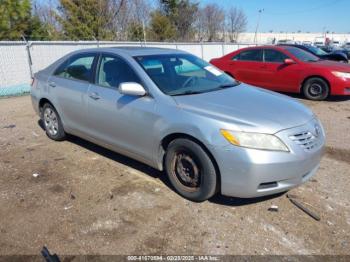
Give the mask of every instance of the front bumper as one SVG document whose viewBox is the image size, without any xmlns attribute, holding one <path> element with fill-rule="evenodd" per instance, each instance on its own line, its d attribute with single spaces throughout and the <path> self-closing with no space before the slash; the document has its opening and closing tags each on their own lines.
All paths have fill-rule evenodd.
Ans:
<svg viewBox="0 0 350 262">
<path fill-rule="evenodd" d="M 274 194 L 286 191 L 305 182 L 315 174 L 318 168 L 323 153 L 323 149 L 325 141 L 324 131 L 319 132 L 313 148 L 309 149 L 305 149 L 301 145 L 290 139 L 290 136 L 309 130 L 313 130 L 318 121 L 313 120 L 305 125 L 298 127 L 289 129 L 279 132 L 276 135 L 289 146 L 290 152 L 280 152 L 257 150 L 238 147 L 231 145 L 224 147 L 219 147 L 211 148 L 213 154 L 219 166 L 221 177 L 221 192 L 223 195 L 243 198 L 250 198 Z"/>
<path fill-rule="evenodd" d="M 335 77 L 333 81 L 331 84 L 331 94 L 334 95 L 350 95 L 350 79 L 336 78 Z"/>
</svg>

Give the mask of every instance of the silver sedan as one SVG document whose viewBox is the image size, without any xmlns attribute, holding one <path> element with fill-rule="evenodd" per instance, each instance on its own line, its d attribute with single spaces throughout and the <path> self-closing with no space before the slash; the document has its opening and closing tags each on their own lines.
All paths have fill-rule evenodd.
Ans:
<svg viewBox="0 0 350 262">
<path fill-rule="evenodd" d="M 319 165 L 325 141 L 325 135 L 321 123 L 309 109 L 298 102 L 283 95 L 240 83 L 208 63 L 186 52 L 168 49 L 131 47 L 116 47 L 84 50 L 77 51 L 67 55 L 35 75 L 31 90 L 31 95 L 34 108 L 41 118 L 49 138 L 56 140 L 63 140 L 67 134 L 73 134 L 147 164 L 159 170 L 164 170 L 176 191 L 181 195 L 193 201 L 204 201 L 218 192 L 228 196 L 248 198 L 284 192 L 306 181 L 314 175 Z"/>
</svg>

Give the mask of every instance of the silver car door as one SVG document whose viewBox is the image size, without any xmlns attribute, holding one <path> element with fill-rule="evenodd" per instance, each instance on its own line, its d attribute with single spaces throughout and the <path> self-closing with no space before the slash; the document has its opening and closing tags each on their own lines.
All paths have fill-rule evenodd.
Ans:
<svg viewBox="0 0 350 262">
<path fill-rule="evenodd" d="M 86 115 L 87 105 L 87 94 L 93 74 L 93 64 L 97 55 L 92 53 L 88 54 L 84 53 L 82 54 L 74 55 L 58 67 L 52 76 L 48 80 L 48 85 L 55 98 L 55 104 L 67 131 L 74 132 L 72 133 L 83 132 L 87 127 L 87 119 Z"/>
<path fill-rule="evenodd" d="M 137 158 L 143 158 L 139 160 L 152 161 L 153 157 L 150 153 L 153 145 L 154 138 L 154 134 L 153 130 L 159 116 L 155 109 L 156 105 L 155 99 L 148 95 L 141 97 L 120 94 L 117 87 L 123 82 L 137 82 L 142 84 L 142 82 L 131 67 L 126 61 L 119 57 L 111 55 L 101 55 L 100 62 L 97 71 L 95 84 L 91 85 L 88 92 L 88 113 L 90 126 L 89 127 L 90 136 L 109 145 L 114 147 L 117 151 L 125 153 Z"/>
</svg>

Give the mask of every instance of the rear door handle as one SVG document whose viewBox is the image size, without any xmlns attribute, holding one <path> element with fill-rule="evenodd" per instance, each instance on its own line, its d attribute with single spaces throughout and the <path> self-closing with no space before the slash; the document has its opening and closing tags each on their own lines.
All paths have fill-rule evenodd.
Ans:
<svg viewBox="0 0 350 262">
<path fill-rule="evenodd" d="M 49 86 L 55 88 L 53 87 L 57 87 L 56 86 L 55 82 L 49 82 Z"/>
<path fill-rule="evenodd" d="M 90 92 L 89 97 L 95 100 L 101 99 L 100 98 L 100 97 L 98 93 L 94 92 L 92 93 L 91 94 Z"/>
</svg>

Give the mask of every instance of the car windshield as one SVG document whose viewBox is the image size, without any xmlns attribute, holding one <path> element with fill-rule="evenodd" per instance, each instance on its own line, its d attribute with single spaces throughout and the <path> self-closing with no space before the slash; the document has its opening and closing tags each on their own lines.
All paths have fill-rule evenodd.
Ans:
<svg viewBox="0 0 350 262">
<path fill-rule="evenodd" d="M 239 83 L 234 79 L 210 64 L 192 55 L 186 54 L 172 54 L 170 55 L 151 55 L 134 57 L 141 66 L 163 93 L 171 96 L 196 94 L 214 91 L 226 88 L 237 86 Z"/>
<path fill-rule="evenodd" d="M 299 60 L 305 62 L 315 62 L 320 60 L 319 58 L 311 53 L 298 48 L 292 47 L 287 47 L 286 50 L 296 57 Z"/>
<path fill-rule="evenodd" d="M 311 51 L 309 52 L 311 52 L 316 55 L 322 55 L 320 56 L 324 55 L 327 55 L 327 53 L 321 49 L 313 46 L 307 46 L 307 49 Z"/>
</svg>

